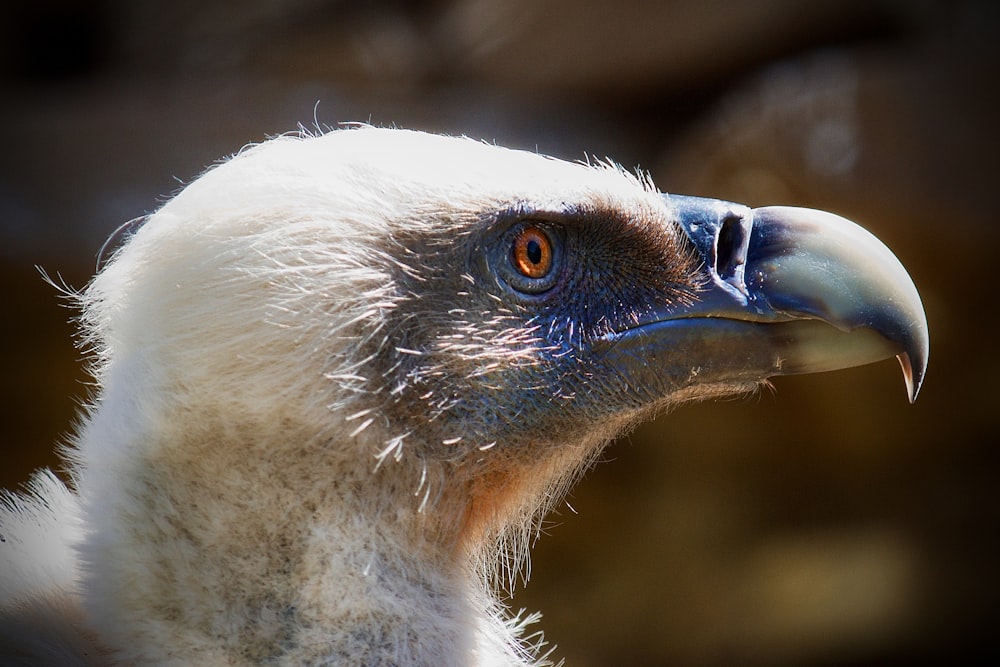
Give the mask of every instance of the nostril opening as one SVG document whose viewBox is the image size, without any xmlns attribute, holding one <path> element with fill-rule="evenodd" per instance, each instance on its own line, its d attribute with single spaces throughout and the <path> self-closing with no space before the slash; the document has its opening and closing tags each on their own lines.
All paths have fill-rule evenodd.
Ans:
<svg viewBox="0 0 1000 667">
<path fill-rule="evenodd" d="M 729 280 L 736 277 L 738 269 L 746 262 L 745 254 L 747 245 L 745 236 L 746 232 L 740 216 L 731 215 L 723 219 L 716 242 L 716 272 L 722 280 Z"/>
</svg>

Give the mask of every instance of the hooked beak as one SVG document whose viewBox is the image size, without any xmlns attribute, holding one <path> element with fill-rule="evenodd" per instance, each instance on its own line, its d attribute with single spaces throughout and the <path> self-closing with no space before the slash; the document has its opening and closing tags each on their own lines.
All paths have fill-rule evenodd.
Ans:
<svg viewBox="0 0 1000 667">
<path fill-rule="evenodd" d="M 903 266 L 881 241 L 854 223 L 828 212 L 793 207 L 767 207 L 754 209 L 724 201 L 673 195 L 662 195 L 701 258 L 704 286 L 693 303 L 662 308 L 632 327 L 604 336 L 605 351 L 626 373 L 656 374 L 660 383 L 668 382 L 675 387 L 695 384 L 758 381 L 778 375 L 818 372 L 857 366 L 896 356 L 901 364 L 910 401 L 915 401 L 927 368 L 929 344 L 926 318 L 917 290 Z M 672 364 L 674 359 L 684 359 L 683 368 Z"/>
</svg>

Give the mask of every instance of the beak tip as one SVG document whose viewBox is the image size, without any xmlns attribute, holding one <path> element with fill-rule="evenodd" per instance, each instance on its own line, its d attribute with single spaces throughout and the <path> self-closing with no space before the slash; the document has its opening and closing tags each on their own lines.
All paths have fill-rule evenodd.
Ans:
<svg viewBox="0 0 1000 667">
<path fill-rule="evenodd" d="M 903 352 L 897 355 L 904 377 L 908 398 L 911 404 L 915 403 L 923 382 L 927 366 L 927 357 L 926 353 L 920 356 L 918 363 L 915 368 L 911 356 L 908 352 Z"/>
</svg>

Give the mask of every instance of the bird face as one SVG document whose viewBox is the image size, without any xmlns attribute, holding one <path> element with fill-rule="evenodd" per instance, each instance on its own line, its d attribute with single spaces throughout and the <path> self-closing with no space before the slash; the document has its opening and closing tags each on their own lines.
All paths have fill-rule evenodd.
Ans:
<svg viewBox="0 0 1000 667">
<path fill-rule="evenodd" d="M 502 524 L 512 515 L 496 508 L 516 497 L 523 507 L 541 511 L 614 433 L 677 402 L 747 391 L 773 375 L 833 369 L 899 356 L 913 398 L 928 358 L 926 323 L 915 287 L 888 248 L 861 229 L 837 216 L 799 209 L 746 207 L 725 202 L 660 194 L 650 183 L 611 166 L 572 164 L 475 142 L 400 131 L 364 128 L 317 137 L 267 142 L 208 172 L 152 217 L 98 277 L 86 296 L 88 322 L 101 356 L 107 390 L 143 397 L 169 397 L 174 414 L 235 415 L 249 422 L 292 423 L 322 445 L 322 456 L 356 466 L 360 477 L 385 464 L 409 470 L 426 503 L 428 470 L 460 492 L 459 506 L 481 505 Z M 402 483 L 404 496 L 421 498 Z"/>
<path fill-rule="evenodd" d="M 406 333 L 405 349 L 383 349 L 383 375 L 395 375 L 396 394 L 382 406 L 391 423 L 406 424 L 430 458 L 453 461 L 520 459 L 530 466 L 543 452 L 585 442 L 596 426 L 616 429 L 679 401 L 750 390 L 773 375 L 829 370 L 899 355 L 912 396 L 918 386 L 926 358 L 926 336 L 919 299 L 903 268 L 882 244 L 852 223 L 822 212 L 783 208 L 752 209 L 723 201 L 650 194 L 636 182 L 637 197 L 628 205 L 608 206 L 613 197 L 592 196 L 553 209 L 522 202 L 480 210 L 457 239 L 452 230 L 401 238 L 394 281 L 408 295 L 394 312 L 392 330 Z M 504 451 L 502 457 L 478 454 L 495 446 Z M 421 257 L 420 264 L 404 264 L 404 257 Z"/>
<path fill-rule="evenodd" d="M 635 387 L 602 360 L 594 344 L 606 336 L 650 318 L 656 310 L 694 303 L 704 281 L 693 246 L 678 226 L 651 212 L 595 208 L 588 202 L 559 210 L 537 208 L 524 203 L 479 211 L 464 238 L 446 230 L 442 239 L 421 235 L 400 240 L 406 256 L 421 258 L 420 269 L 397 270 L 394 280 L 408 296 L 392 314 L 391 330 L 407 332 L 403 349 L 386 349 L 381 363 L 397 377 L 398 397 L 386 405 L 394 423 L 409 422 L 430 455 L 453 460 L 468 456 L 469 452 L 497 446 L 534 457 L 540 447 L 558 446 L 569 437 L 583 438 L 580 425 L 602 423 L 608 418 L 641 407 L 651 399 L 652 387 Z"/>
<path fill-rule="evenodd" d="M 770 376 L 833 369 L 900 355 L 912 397 L 926 364 L 926 331 L 919 299 L 908 276 L 885 246 L 850 222 L 829 214 L 788 208 L 752 209 L 728 202 L 660 194 L 618 172 L 604 170 L 601 181 L 586 190 L 548 199 L 494 195 L 438 226 L 421 226 L 395 232 L 390 273 L 400 299 L 388 316 L 391 341 L 370 352 L 381 377 L 393 378 L 378 400 L 378 412 L 404 436 L 390 454 L 401 459 L 409 440 L 420 461 L 447 462 L 450 479 L 465 480 L 465 502 L 478 523 L 511 524 L 512 518 L 539 511 L 538 497 L 558 498 L 609 437 L 653 413 L 683 401 L 750 391 Z"/>
</svg>

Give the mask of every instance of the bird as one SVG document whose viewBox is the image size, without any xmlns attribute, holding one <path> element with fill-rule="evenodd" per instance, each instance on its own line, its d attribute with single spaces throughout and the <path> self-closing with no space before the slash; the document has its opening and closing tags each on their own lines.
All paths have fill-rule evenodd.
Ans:
<svg viewBox="0 0 1000 667">
<path fill-rule="evenodd" d="M 251 145 L 210 168 L 129 232 L 85 288 L 73 293 L 94 390 L 65 453 L 68 484 L 46 469 L 0 499 L 0 663 L 7 665 L 546 665 L 551 651 L 531 628 L 538 615 L 510 612 L 501 595 L 522 571 L 544 518 L 615 436 L 654 416 L 691 401 L 754 393 L 776 375 L 823 371 L 898 358 L 912 403 L 926 373 L 929 345 L 926 317 L 914 283 L 893 253 L 869 232 L 834 213 L 780 206 L 752 208 L 723 200 L 663 193 L 647 175 L 602 159 L 570 162 L 463 137 L 360 125 L 320 132 L 299 131 Z"/>
</svg>

